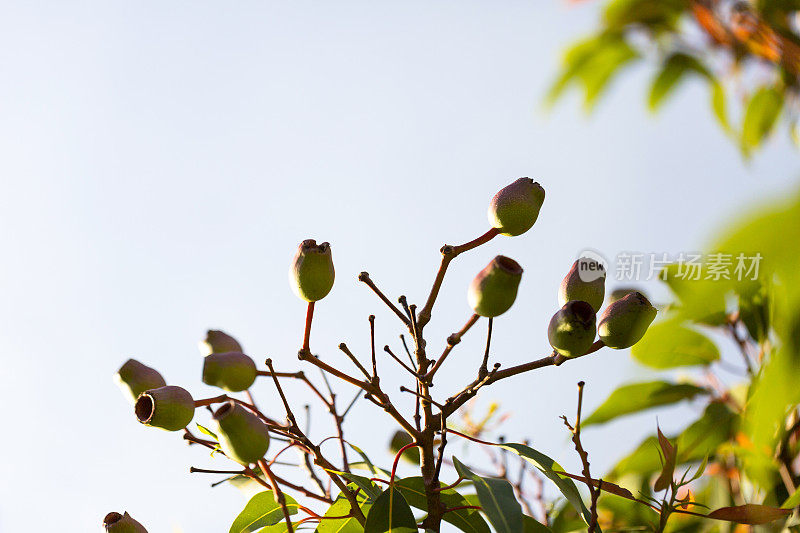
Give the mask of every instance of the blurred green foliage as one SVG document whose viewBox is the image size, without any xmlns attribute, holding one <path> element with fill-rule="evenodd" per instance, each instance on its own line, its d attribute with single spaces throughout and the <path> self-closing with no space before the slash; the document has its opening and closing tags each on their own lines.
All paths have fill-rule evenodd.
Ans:
<svg viewBox="0 0 800 533">
<path fill-rule="evenodd" d="M 736 142 L 746 157 L 761 146 L 781 121 L 785 122 L 793 141 L 800 142 L 797 123 L 800 64 L 800 38 L 797 21 L 800 2 L 793 0 L 608 0 L 603 4 L 600 24 L 596 33 L 572 45 L 564 54 L 561 70 L 549 92 L 548 100 L 552 105 L 571 85 L 583 88 L 585 108 L 591 110 L 616 76 L 628 67 L 643 62 L 657 65 L 647 96 L 649 109 L 658 111 L 685 79 L 696 78 L 708 85 L 710 107 L 723 131 Z M 727 105 L 733 97 L 735 105 Z"/>
</svg>

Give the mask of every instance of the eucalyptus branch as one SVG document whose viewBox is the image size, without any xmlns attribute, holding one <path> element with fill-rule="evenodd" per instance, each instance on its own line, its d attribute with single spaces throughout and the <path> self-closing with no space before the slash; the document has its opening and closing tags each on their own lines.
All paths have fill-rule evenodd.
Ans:
<svg viewBox="0 0 800 533">
<path fill-rule="evenodd" d="M 572 439 L 576 450 L 581 460 L 583 468 L 582 472 L 585 477 L 591 500 L 590 513 L 590 522 L 588 525 L 588 533 L 592 533 L 596 530 L 598 517 L 597 512 L 597 504 L 603 481 L 599 480 L 598 488 L 592 482 L 592 477 L 590 473 L 590 465 L 588 459 L 588 454 L 583 447 L 580 438 L 580 430 L 583 393 L 585 383 L 582 381 L 578 383 L 578 404 L 575 425 L 573 428 L 567 420 L 566 416 L 562 416 L 564 423 L 573 435 Z"/>
<path fill-rule="evenodd" d="M 419 315 L 419 327 L 424 327 L 430 320 L 433 308 L 450 262 L 460 254 L 475 248 L 489 241 L 499 234 L 498 228 L 492 228 L 476 239 L 458 246 L 444 245 L 440 250 L 442 257 L 440 265 L 428 297 L 424 306 Z"/>
</svg>

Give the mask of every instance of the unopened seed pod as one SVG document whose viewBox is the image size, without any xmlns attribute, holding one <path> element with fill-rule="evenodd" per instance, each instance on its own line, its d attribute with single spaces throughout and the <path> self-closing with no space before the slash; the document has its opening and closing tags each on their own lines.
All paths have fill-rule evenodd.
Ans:
<svg viewBox="0 0 800 533">
<path fill-rule="evenodd" d="M 315 240 L 311 239 L 302 242 L 299 246 L 291 265 L 289 275 L 292 288 L 299 297 L 309 302 L 314 302 L 322 299 L 329 293 L 333 286 L 335 275 L 329 243 L 325 242 L 318 245 Z"/>
<path fill-rule="evenodd" d="M 582 257 L 574 262 L 569 272 L 562 281 L 559 290 L 559 306 L 574 300 L 587 302 L 597 313 L 602 305 L 605 294 L 605 283 L 606 273 L 604 267 L 598 262 L 588 258 Z"/>
<path fill-rule="evenodd" d="M 135 520 L 126 512 L 122 514 L 115 512 L 111 512 L 106 515 L 103 521 L 103 525 L 107 533 L 147 533 L 147 530 L 139 522 Z"/>
<path fill-rule="evenodd" d="M 256 379 L 257 369 L 254 361 L 248 356 L 240 352 L 228 352 L 226 353 L 212 353 L 204 358 L 202 378 L 203 382 L 209 385 L 218 387 L 231 392 L 239 392 L 248 389 Z"/>
<path fill-rule="evenodd" d="M 240 344 L 235 338 L 220 330 L 208 330 L 205 339 L 200 342 L 200 350 L 203 355 L 208 355 L 213 353 L 242 352 L 244 351 Z"/>
<path fill-rule="evenodd" d="M 488 212 L 489 223 L 502 234 L 509 236 L 516 236 L 524 233 L 532 227 L 537 219 L 545 197 L 545 192 L 541 185 L 529 178 L 520 178 L 509 185 L 500 190 L 491 200 Z"/>
<path fill-rule="evenodd" d="M 468 293 L 469 304 L 477 315 L 488 317 L 495 317 L 501 315 L 511 307 L 515 300 L 523 271 L 522 267 L 514 260 L 504 256 L 496 256 L 474 279 L 470 286 Z"/>
<path fill-rule="evenodd" d="M 156 370 L 143 364 L 135 359 L 130 359 L 123 364 L 115 375 L 115 380 L 123 392 L 133 404 L 140 394 L 147 390 L 162 387 L 167 384 L 161 374 Z"/>
<path fill-rule="evenodd" d="M 232 401 L 228 401 L 224 404 L 214 413 L 213 418 L 215 422 L 220 446 L 223 452 L 232 459 L 243 464 L 249 464 L 254 463 L 263 458 L 268 449 L 270 440 L 267 427 L 259 417 L 240 405 Z"/>
<path fill-rule="evenodd" d="M 548 339 L 554 350 L 566 357 L 574 357 L 584 355 L 592 345 L 596 334 L 596 314 L 591 305 L 584 301 L 573 300 L 566 303 L 552 316 L 548 329 Z"/>
<path fill-rule="evenodd" d="M 606 346 L 617 349 L 627 348 L 635 344 L 641 339 L 656 316 L 657 312 L 645 296 L 638 292 L 631 292 L 608 306 L 601 315 L 598 327 L 599 336 Z"/>
<path fill-rule="evenodd" d="M 164 429 L 170 431 L 177 431 L 183 429 L 192 421 L 195 411 L 194 400 L 189 392 L 179 386 L 165 386 L 144 392 L 137 399 L 135 406 L 135 412 L 139 421 L 143 424 Z"/>
<path fill-rule="evenodd" d="M 637 292 L 637 289 L 629 287 L 622 287 L 616 289 L 612 291 L 609 297 L 609 305 L 621 299 L 627 295 L 631 293 Z"/>
</svg>

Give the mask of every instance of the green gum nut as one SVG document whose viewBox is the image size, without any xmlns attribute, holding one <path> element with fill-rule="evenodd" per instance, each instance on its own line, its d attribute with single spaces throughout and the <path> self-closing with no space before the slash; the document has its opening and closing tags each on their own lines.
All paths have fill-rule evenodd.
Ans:
<svg viewBox="0 0 800 533">
<path fill-rule="evenodd" d="M 657 312 L 645 296 L 635 291 L 626 295 L 608 306 L 601 316 L 598 328 L 600 338 L 609 348 L 620 349 L 631 347 L 641 339 L 656 316 Z"/>
<path fill-rule="evenodd" d="M 545 197 L 545 191 L 538 183 L 527 177 L 518 179 L 498 192 L 491 201 L 488 212 L 489 223 L 502 234 L 508 236 L 515 236 L 523 234 L 533 226 L 537 219 Z"/>
<path fill-rule="evenodd" d="M 230 458 L 242 464 L 250 464 L 262 459 L 268 450 L 270 439 L 267 426 L 255 414 L 233 401 L 229 401 L 224 404 L 214 413 L 213 418 L 216 424 L 217 434 L 222 451 Z"/>
<path fill-rule="evenodd" d="M 213 353 L 242 352 L 244 351 L 240 344 L 235 338 L 220 330 L 208 330 L 205 339 L 200 342 L 200 350 L 203 355 L 208 355 Z"/>
<path fill-rule="evenodd" d="M 127 396 L 131 403 L 134 403 L 140 394 L 148 390 L 165 386 L 166 382 L 160 373 L 156 370 L 143 364 L 135 359 L 129 359 L 120 368 L 114 377 L 122 391 Z"/>
<path fill-rule="evenodd" d="M 318 245 L 315 240 L 311 239 L 302 242 L 299 246 L 291 265 L 289 275 L 292 288 L 299 297 L 309 302 L 314 302 L 322 299 L 329 293 L 333 286 L 335 275 L 329 243 L 325 242 Z"/>
<path fill-rule="evenodd" d="M 608 303 L 611 304 L 621 299 L 627 295 L 632 293 L 637 292 L 637 289 L 629 287 L 623 287 L 615 289 L 611 292 Z"/>
<path fill-rule="evenodd" d="M 161 428 L 170 431 L 177 431 L 186 427 L 193 419 L 195 410 L 194 401 L 190 393 L 181 387 L 175 386 L 165 386 L 144 392 L 137 399 L 135 406 L 135 412 L 138 419 L 141 423 L 149 426 Z"/>
<path fill-rule="evenodd" d="M 605 297 L 605 281 L 606 275 L 605 270 L 601 264 L 594 260 L 583 257 L 575 261 L 559 287 L 559 306 L 574 300 L 586 302 L 592 307 L 595 313 L 599 311 Z"/>
<path fill-rule="evenodd" d="M 591 305 L 584 301 L 572 300 L 563 305 L 561 309 L 554 314 L 549 324 L 548 331 L 548 339 L 554 350 L 565 357 L 574 357 L 584 355 L 593 344 L 596 333 L 596 316 L 595 311 Z"/>
<path fill-rule="evenodd" d="M 147 533 L 147 530 L 139 522 L 135 520 L 126 512 L 122 514 L 115 512 L 111 512 L 106 515 L 103 521 L 103 524 L 106 532 L 111 533 Z"/>
<path fill-rule="evenodd" d="M 204 358 L 202 380 L 206 384 L 218 387 L 230 392 L 239 392 L 248 389 L 256 379 L 257 373 L 255 362 L 248 356 L 240 352 L 229 352 L 225 353 L 212 353 Z"/>
<path fill-rule="evenodd" d="M 522 267 L 514 260 L 504 256 L 497 256 L 475 277 L 468 291 L 468 302 L 476 314 L 486 317 L 496 317 L 507 311 L 514 303 L 523 271 Z"/>
</svg>

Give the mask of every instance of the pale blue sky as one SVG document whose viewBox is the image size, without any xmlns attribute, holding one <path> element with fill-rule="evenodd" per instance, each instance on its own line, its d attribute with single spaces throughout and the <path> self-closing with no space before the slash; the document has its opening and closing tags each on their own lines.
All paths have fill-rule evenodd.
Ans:
<svg viewBox="0 0 800 533">
<path fill-rule="evenodd" d="M 465 290 L 473 275 L 499 252 L 517 259 L 526 269 L 516 306 L 495 323 L 494 354 L 505 366 L 547 354 L 546 324 L 557 305 L 557 285 L 579 250 L 589 246 L 610 255 L 627 250 L 674 253 L 700 248 L 714 230 L 752 201 L 788 191 L 797 172 L 796 155 L 783 132 L 747 166 L 711 120 L 705 87 L 691 83 L 654 119 L 644 108 L 647 69 L 633 70 L 587 120 L 574 93 L 547 115 L 542 98 L 556 71 L 560 49 L 595 26 L 596 9 L 560 1 L 318 2 L 100 1 L 0 1 L 0 246 L 6 255 L 0 265 L 0 389 L 6 402 L 0 472 L 0 532 L 57 525 L 62 531 L 94 531 L 107 511 L 128 510 L 154 531 L 225 531 L 245 501 L 233 488 L 208 489 L 212 478 L 188 475 L 188 466 L 228 467 L 170 434 L 141 427 L 110 377 L 130 355 L 159 368 L 170 383 L 186 386 L 199 398 L 216 392 L 200 383 L 201 358 L 195 345 L 209 326 L 233 333 L 258 362 L 270 354 L 281 369 L 295 369 L 304 308 L 288 288 L 286 270 L 297 243 L 308 237 L 331 241 L 338 277 L 332 294 L 318 306 L 313 338 L 315 352 L 346 365 L 335 348 L 341 340 L 366 357 L 368 313 L 377 313 L 379 342 L 398 347 L 396 322 L 355 278 L 364 269 L 393 297 L 403 292 L 419 303 L 429 289 L 441 244 L 466 241 L 486 230 L 486 205 L 495 191 L 518 176 L 534 176 L 547 190 L 546 204 L 534 229 L 521 238 L 496 240 L 453 264 L 428 331 L 432 352 L 469 316 Z M 604 351 L 582 361 L 522 377 L 486 391 L 482 405 L 495 398 L 513 415 L 505 430 L 511 440 L 527 438 L 571 469 L 577 464 L 557 415 L 574 412 L 576 381 L 587 380 L 586 405 L 595 407 L 616 384 L 648 375 L 622 352 Z M 595 466 L 606 467 L 655 427 L 655 415 L 645 414 L 584 434 Z M 345 430 L 379 462 L 387 464 L 386 440 L 393 429 L 370 403 L 359 403 Z M 444 367 L 435 394 L 444 398 L 474 376 L 483 334 L 468 337 Z M 272 386 L 262 382 L 254 391 L 267 412 L 281 414 Z M 666 429 L 682 427 L 691 408 L 662 413 L 658 420 Z M 317 411 L 317 439 L 332 431 Z M 307 400 L 303 389 L 289 387 L 297 403 Z M 385 379 L 402 405 L 397 380 Z"/>
</svg>

